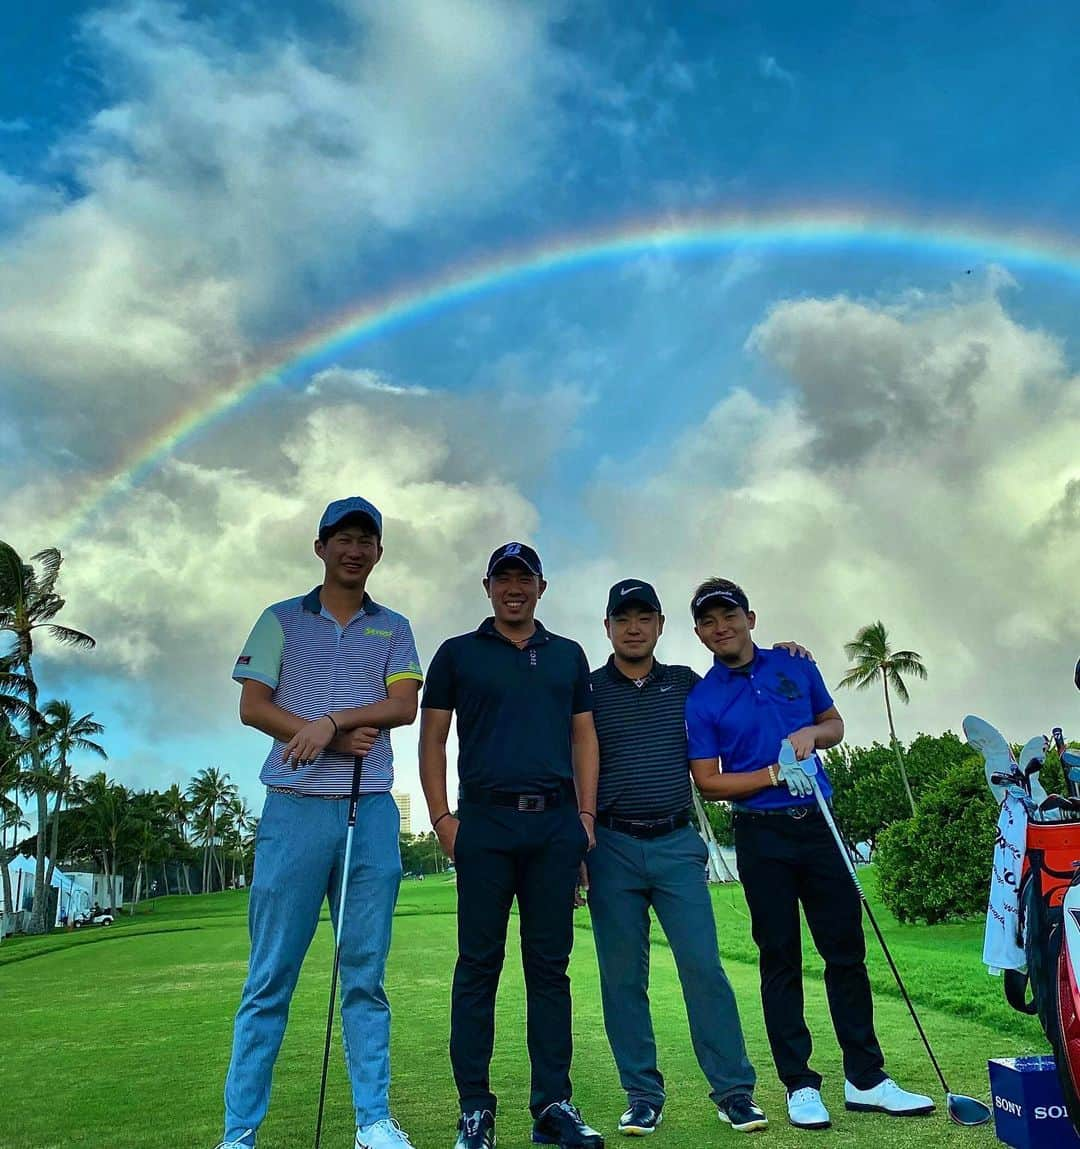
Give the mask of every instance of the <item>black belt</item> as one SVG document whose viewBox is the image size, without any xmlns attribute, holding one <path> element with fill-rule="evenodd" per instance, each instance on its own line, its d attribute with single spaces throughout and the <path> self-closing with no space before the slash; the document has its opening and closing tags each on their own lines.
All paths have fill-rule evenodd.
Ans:
<svg viewBox="0 0 1080 1149">
<path fill-rule="evenodd" d="M 544 790 L 525 793 L 502 791 L 462 784 L 459 788 L 459 799 L 464 802 L 512 808 L 522 812 L 539 812 L 560 806 L 567 800 L 567 794 L 561 790 Z"/>
<path fill-rule="evenodd" d="M 821 817 L 820 808 L 815 804 L 802 805 L 755 809 L 739 806 L 733 806 L 733 815 L 740 818 L 745 817 L 755 818 L 764 817 L 786 816 L 796 820 L 801 820 L 808 817 Z"/>
<path fill-rule="evenodd" d="M 601 811 L 597 815 L 597 822 L 607 828 L 640 839 L 651 839 L 663 836 L 690 824 L 690 814 L 688 810 L 664 819 L 648 820 L 626 819 L 616 817 L 606 812 Z"/>
</svg>

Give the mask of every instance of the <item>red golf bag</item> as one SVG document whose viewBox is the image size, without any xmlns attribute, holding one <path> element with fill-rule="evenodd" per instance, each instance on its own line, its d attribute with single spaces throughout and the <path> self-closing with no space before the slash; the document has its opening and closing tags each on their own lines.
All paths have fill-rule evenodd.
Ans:
<svg viewBox="0 0 1080 1149">
<path fill-rule="evenodd" d="M 1007 969 L 1004 974 L 1004 990 L 1009 1003 L 1020 1012 L 1037 1015 L 1054 1054 L 1064 1100 L 1074 1127 L 1080 1133 L 1080 823 L 1029 823 L 1019 897 L 1020 927 L 1027 963 L 1027 973 Z"/>
</svg>

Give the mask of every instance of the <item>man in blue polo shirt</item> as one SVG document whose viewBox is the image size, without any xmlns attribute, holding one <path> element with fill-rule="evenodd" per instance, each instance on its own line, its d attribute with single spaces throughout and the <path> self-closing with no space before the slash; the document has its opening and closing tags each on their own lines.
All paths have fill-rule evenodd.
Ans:
<svg viewBox="0 0 1080 1149">
<path fill-rule="evenodd" d="M 249 910 L 251 949 L 248 974 L 235 1024 L 232 1056 L 225 1087 L 225 1135 L 218 1149 L 250 1149 L 268 1108 L 273 1067 L 285 1030 L 290 1000 L 326 898 L 336 924 L 350 790 L 356 759 L 363 763 L 341 944 L 341 1014 L 346 1058 L 356 1115 L 355 1149 L 407 1149 L 411 1143 L 388 1112 L 390 1009 L 382 986 L 393 912 L 400 880 L 399 815 L 390 792 L 393 776 L 389 729 L 415 721 L 421 672 L 409 620 L 370 598 L 365 583 L 383 554 L 381 513 L 366 499 L 351 497 L 329 504 L 322 518 L 314 551 L 324 565 L 324 582 L 304 596 L 277 603 L 263 611 L 236 663 L 233 676 L 241 684 L 240 719 L 274 739 L 260 776 L 268 791 L 258 829 Z"/>
<path fill-rule="evenodd" d="M 493 1051 L 495 1005 L 512 903 L 517 898 L 527 1005 L 526 1036 L 532 1070 L 530 1109 L 534 1119 L 532 1141 L 568 1149 L 603 1149 L 603 1137 L 587 1125 L 571 1101 L 571 999 L 567 968 L 573 941 L 573 911 L 581 860 L 594 842 L 598 756 L 587 661 L 579 644 L 547 631 L 534 614 L 547 585 L 538 553 L 527 545 L 511 541 L 491 554 L 483 583 L 494 613 L 476 630 L 444 641 L 430 664 L 422 707 L 419 772 L 434 829 L 457 871 L 459 953 L 452 988 L 450 1055 L 461 1108 L 455 1149 L 492 1149 L 495 1143 L 496 1098 L 490 1087 L 489 1068 Z M 448 802 L 446 745 L 453 714 L 457 713 L 459 796 L 456 816 Z"/>
<path fill-rule="evenodd" d="M 796 766 L 782 769 L 777 763 L 781 742 L 787 737 L 801 762 L 843 740 L 843 723 L 816 665 L 782 651 L 758 649 L 751 636 L 757 619 L 742 588 L 726 579 L 710 579 L 697 588 L 691 603 L 697 637 L 714 655 L 714 666 L 687 698 L 686 719 L 692 775 L 704 797 L 732 801 L 736 856 L 759 955 L 762 999 L 768 1037 L 778 1073 L 788 1092 L 789 1121 L 799 1128 L 825 1128 L 831 1120 L 820 1094 L 821 1077 L 808 1066 L 813 1043 L 804 1018 L 799 908 L 801 904 L 817 949 L 825 962 L 825 982 L 832 1021 L 843 1053 L 846 1108 L 906 1116 L 928 1113 L 934 1108 L 931 1098 L 906 1092 L 884 1073 L 884 1060 L 874 1029 L 872 996 L 866 969 L 860 900 L 813 797 L 807 774 Z M 817 775 L 826 799 L 832 790 L 819 761 Z"/>
</svg>

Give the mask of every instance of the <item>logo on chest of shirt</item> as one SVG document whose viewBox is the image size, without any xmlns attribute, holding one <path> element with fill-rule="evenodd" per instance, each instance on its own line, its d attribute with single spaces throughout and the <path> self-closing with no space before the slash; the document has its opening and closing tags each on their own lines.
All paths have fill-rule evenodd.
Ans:
<svg viewBox="0 0 1080 1149">
<path fill-rule="evenodd" d="M 364 635 L 385 638 L 393 638 L 393 630 L 377 628 L 372 626 L 368 626 L 363 630 Z"/>
<path fill-rule="evenodd" d="M 782 672 L 778 676 L 776 686 L 777 692 L 783 697 L 788 700 L 794 700 L 801 697 L 801 690 L 798 685 Z"/>
<path fill-rule="evenodd" d="M 530 668 L 534 668 L 538 666 L 537 648 L 531 646 L 528 650 Z"/>
</svg>

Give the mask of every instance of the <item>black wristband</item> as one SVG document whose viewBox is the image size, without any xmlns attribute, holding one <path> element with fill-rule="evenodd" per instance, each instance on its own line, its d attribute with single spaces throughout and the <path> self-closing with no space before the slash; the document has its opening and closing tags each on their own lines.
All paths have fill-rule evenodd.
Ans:
<svg viewBox="0 0 1080 1149">
<path fill-rule="evenodd" d="M 331 713 L 328 712 L 322 716 L 330 720 L 334 729 L 334 736 L 336 737 L 340 732 L 338 725 L 336 721 Z"/>
<path fill-rule="evenodd" d="M 447 817 L 451 816 L 451 812 L 447 811 L 434 820 L 432 824 L 432 831 L 436 828 L 440 821 Z"/>
</svg>

